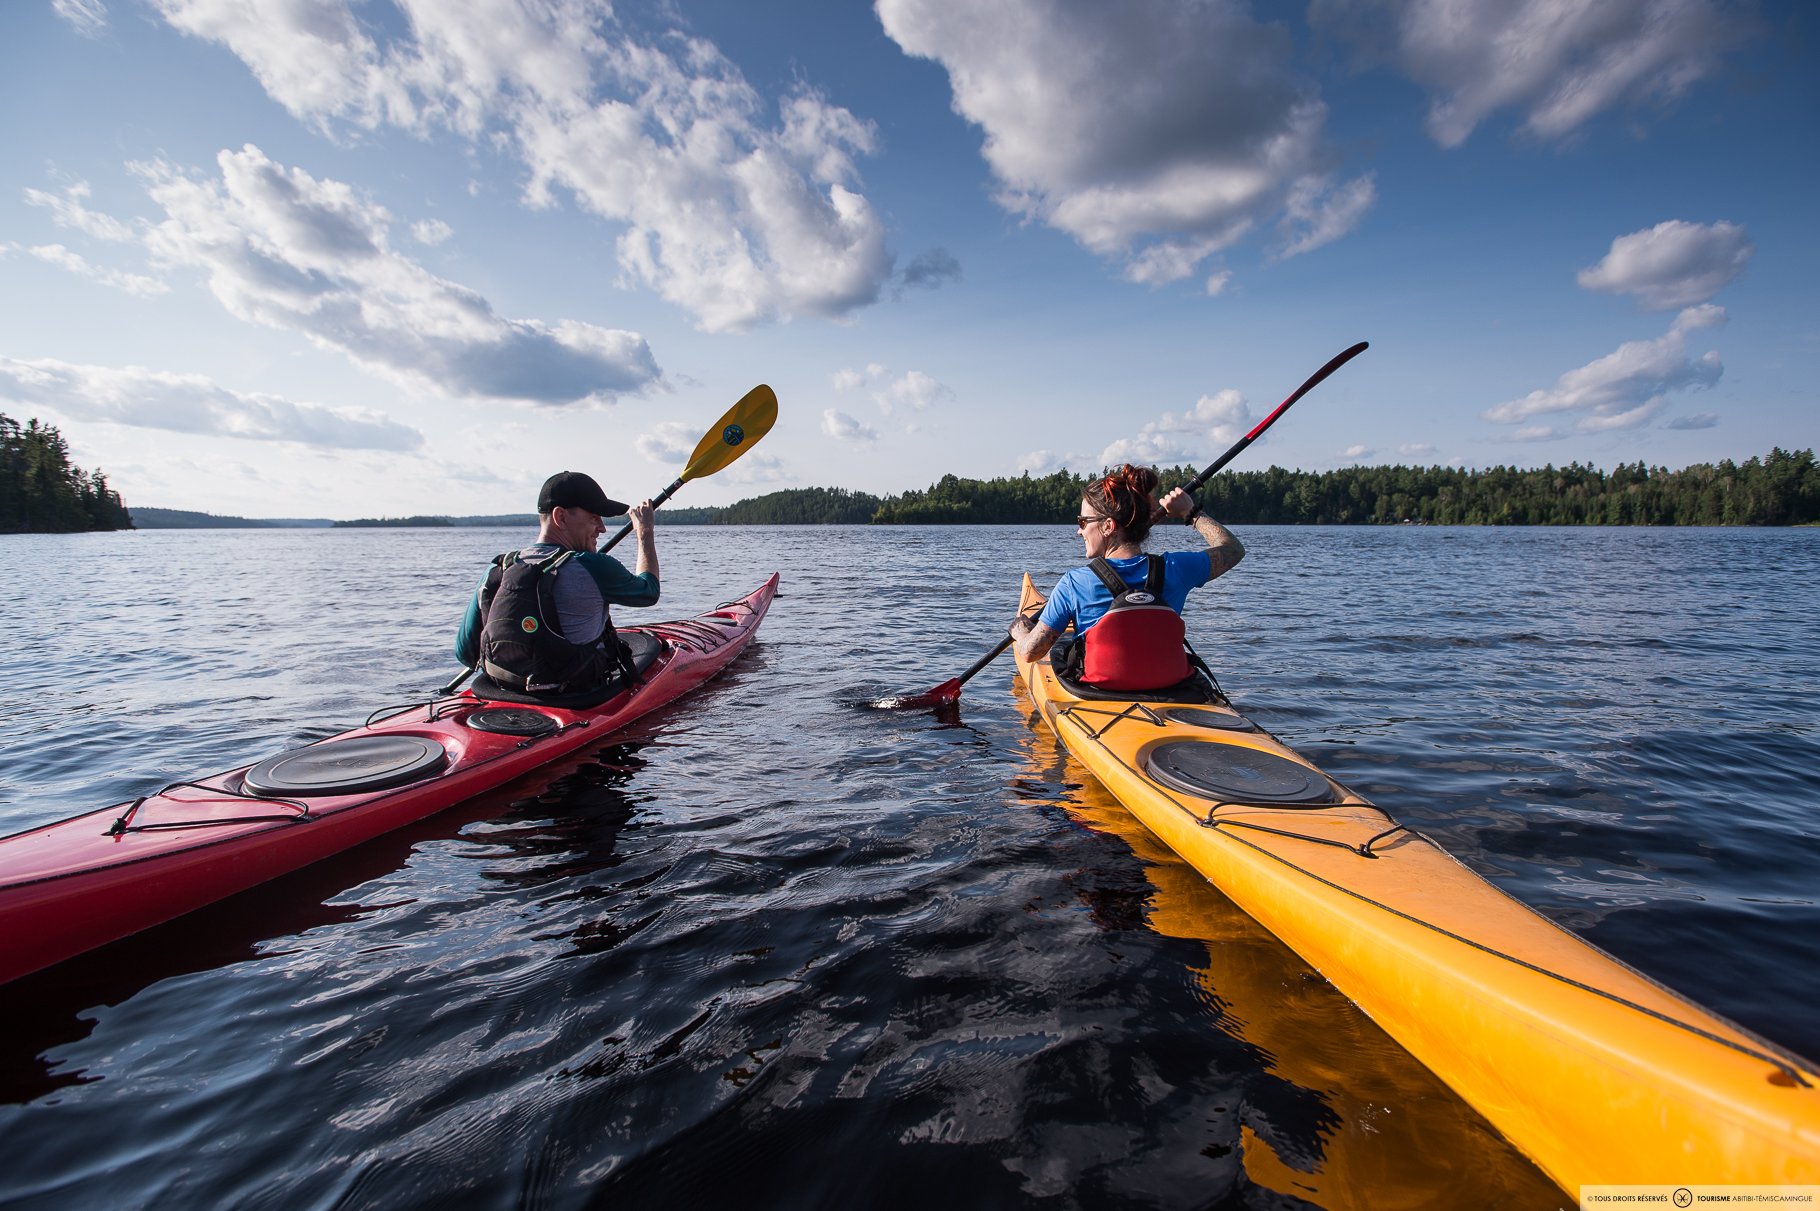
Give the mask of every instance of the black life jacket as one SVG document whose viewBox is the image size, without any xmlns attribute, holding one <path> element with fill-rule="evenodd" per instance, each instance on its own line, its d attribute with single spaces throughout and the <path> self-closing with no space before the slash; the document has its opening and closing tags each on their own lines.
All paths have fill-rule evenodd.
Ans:
<svg viewBox="0 0 1820 1211">
<path fill-rule="evenodd" d="M 483 625 L 480 638 L 481 669 L 498 684 L 530 693 L 578 693 L 598 686 L 617 670 L 624 669 L 629 681 L 636 676 L 607 611 L 601 636 L 587 644 L 573 643 L 561 634 L 554 599 L 555 574 L 577 553 L 573 551 L 528 559 L 515 550 L 495 557 L 481 592 L 480 608 Z"/>
<path fill-rule="evenodd" d="M 1088 566 L 1114 596 L 1108 611 L 1084 633 L 1077 646 L 1081 649 L 1080 680 L 1099 689 L 1141 691 L 1157 689 L 1178 683 L 1189 676 L 1183 620 L 1162 599 L 1165 563 L 1162 555 L 1147 555 L 1147 573 L 1142 586 L 1129 586 L 1107 560 L 1095 557 Z"/>
</svg>

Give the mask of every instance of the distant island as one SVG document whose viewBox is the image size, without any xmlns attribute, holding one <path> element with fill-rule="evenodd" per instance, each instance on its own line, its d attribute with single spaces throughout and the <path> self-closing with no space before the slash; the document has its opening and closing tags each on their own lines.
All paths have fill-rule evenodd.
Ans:
<svg viewBox="0 0 1820 1211">
<path fill-rule="evenodd" d="M 1319 472 L 1293 471 L 1275 466 L 1259 471 L 1228 471 L 1208 483 L 1200 494 L 1205 509 L 1228 524 L 1640 525 L 1645 526 L 1776 526 L 1820 524 L 1820 470 L 1813 451 L 1774 449 L 1767 457 L 1694 465 L 1678 470 L 1632 462 L 1607 471 L 1579 463 L 1535 469 L 1374 466 Z M 1071 518 L 1090 477 L 1063 470 L 1047 475 L 970 479 L 946 475 L 927 489 L 882 496 L 838 488 L 787 489 L 717 507 L 664 508 L 661 525 L 1057 524 Z M 133 509 L 132 520 L 140 526 L 278 526 L 391 527 L 536 526 L 535 515 L 421 516 L 394 519 L 253 521 L 168 510 Z M 1164 490 L 1188 482 L 1198 469 L 1180 466 L 1158 471 Z"/>
</svg>

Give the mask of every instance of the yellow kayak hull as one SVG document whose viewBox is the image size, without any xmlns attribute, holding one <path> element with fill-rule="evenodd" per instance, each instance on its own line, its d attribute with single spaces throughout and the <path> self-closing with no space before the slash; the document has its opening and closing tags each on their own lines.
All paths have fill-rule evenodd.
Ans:
<svg viewBox="0 0 1820 1211">
<path fill-rule="evenodd" d="M 1183 712 L 1164 705 L 1073 697 L 1045 660 L 1017 663 L 1036 709 L 1066 747 L 1146 828 L 1318 971 L 1571 1194 L 1584 1185 L 1820 1184 L 1820 1070 L 1661 986 L 1505 895 L 1429 841 L 1339 784 L 1223 704 Z M 1232 795 L 1203 795 L 1157 775 L 1159 750 L 1167 745 L 1173 769 L 1184 751 L 1205 768 L 1282 759 L 1309 771 L 1334 801 L 1319 805 L 1234 802 Z M 1025 576 L 1020 613 L 1041 606 L 1042 596 Z"/>
</svg>

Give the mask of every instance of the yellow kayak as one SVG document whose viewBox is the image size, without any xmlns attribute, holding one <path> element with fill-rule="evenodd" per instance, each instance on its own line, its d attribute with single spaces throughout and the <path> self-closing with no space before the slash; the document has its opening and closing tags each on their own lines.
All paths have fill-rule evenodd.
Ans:
<svg viewBox="0 0 1820 1211">
<path fill-rule="evenodd" d="M 1197 705 L 1078 696 L 1062 684 L 1047 658 L 1017 665 L 1035 707 L 1065 746 L 1146 828 L 1324 976 L 1571 1194 L 1584 1185 L 1808 1185 L 1820 1183 L 1820 1069 L 1685 999 L 1503 894 L 1428 840 L 1323 773 L 1218 699 Z M 1044 598 L 1025 575 L 1019 612 L 1039 608 Z"/>
</svg>

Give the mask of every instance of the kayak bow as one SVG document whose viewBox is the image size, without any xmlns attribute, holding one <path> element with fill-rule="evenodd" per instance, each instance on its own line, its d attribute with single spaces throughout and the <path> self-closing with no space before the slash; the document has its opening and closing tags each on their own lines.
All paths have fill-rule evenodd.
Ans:
<svg viewBox="0 0 1820 1211">
<path fill-rule="evenodd" d="M 1066 747 L 1150 831 L 1329 980 L 1571 1194 L 1581 1185 L 1820 1184 L 1820 1070 L 1681 997 L 1495 889 L 1429 840 L 1339 784 L 1220 700 L 1196 705 L 1078 697 L 1061 683 L 1048 659 L 1017 664 L 1038 712 Z M 1039 608 L 1044 598 L 1025 575 L 1019 613 Z"/>
<path fill-rule="evenodd" d="M 610 736 L 614 731 L 697 688 L 727 666 L 751 642 L 776 591 L 775 574 L 751 594 L 690 619 L 623 628 L 620 635 L 647 653 L 648 666 L 634 686 L 595 706 L 571 707 L 489 701 L 467 691 L 371 718 L 366 725 L 308 746 L 214 776 L 176 784 L 134 801 L 0 838 L 0 983 L 19 977 L 210 904 L 454 805 Z"/>
</svg>

